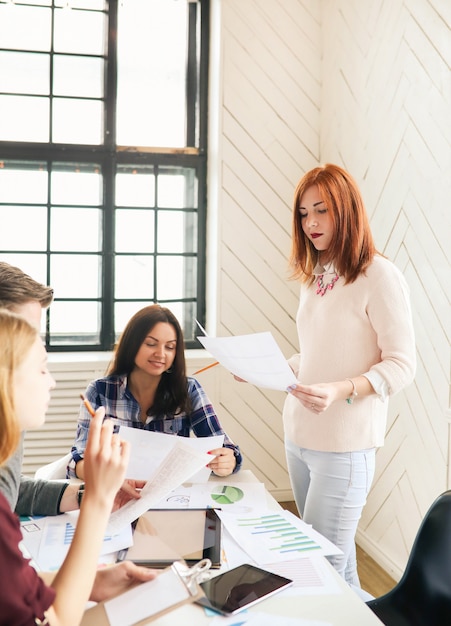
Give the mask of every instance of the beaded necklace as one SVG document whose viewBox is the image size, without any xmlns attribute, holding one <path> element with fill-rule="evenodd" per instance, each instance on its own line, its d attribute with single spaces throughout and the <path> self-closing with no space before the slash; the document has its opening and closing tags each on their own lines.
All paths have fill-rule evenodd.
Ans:
<svg viewBox="0 0 451 626">
<path fill-rule="evenodd" d="M 327 291 L 328 290 L 332 290 L 339 277 L 337 273 L 338 272 L 334 272 L 334 275 L 332 279 L 329 283 L 325 284 L 324 283 L 324 274 L 322 274 L 318 277 L 316 294 L 319 295 L 324 296 Z"/>
</svg>

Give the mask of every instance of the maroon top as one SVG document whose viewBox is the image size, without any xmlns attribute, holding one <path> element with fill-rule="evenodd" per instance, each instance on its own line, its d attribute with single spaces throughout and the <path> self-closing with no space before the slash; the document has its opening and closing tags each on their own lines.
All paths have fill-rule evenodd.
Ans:
<svg viewBox="0 0 451 626">
<path fill-rule="evenodd" d="M 12 511 L 4 495 L 0 493 L 0 612 L 0 626 L 27 626 L 36 624 L 35 618 L 44 619 L 44 613 L 53 603 L 55 596 L 55 591 L 44 583 L 35 570 L 24 557 L 19 547 L 22 537 L 19 520 Z"/>
</svg>

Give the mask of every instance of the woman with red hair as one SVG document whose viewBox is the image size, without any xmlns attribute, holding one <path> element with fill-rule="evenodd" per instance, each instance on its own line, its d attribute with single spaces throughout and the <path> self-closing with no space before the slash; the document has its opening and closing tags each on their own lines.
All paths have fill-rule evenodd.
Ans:
<svg viewBox="0 0 451 626">
<path fill-rule="evenodd" d="M 330 557 L 330 561 L 351 586 L 360 587 L 356 564 L 355 533 L 374 475 L 376 449 L 383 445 L 386 427 L 388 398 L 412 382 L 415 372 L 415 343 L 407 283 L 401 273 L 392 262 L 376 251 L 363 201 L 356 182 L 345 170 L 331 163 L 309 171 L 301 178 L 294 195 L 292 246 L 290 260 L 294 278 L 300 281 L 300 301 L 296 319 L 300 352 L 288 360 L 299 382 L 289 388 L 283 412 L 288 469 L 297 507 L 302 518 L 342 550 L 344 554 Z"/>
</svg>

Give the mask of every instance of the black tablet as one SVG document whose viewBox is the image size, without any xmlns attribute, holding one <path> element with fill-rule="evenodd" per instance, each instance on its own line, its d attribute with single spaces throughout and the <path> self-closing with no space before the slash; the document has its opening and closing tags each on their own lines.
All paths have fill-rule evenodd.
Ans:
<svg viewBox="0 0 451 626">
<path fill-rule="evenodd" d="M 199 584 L 206 596 L 199 598 L 196 602 L 223 615 L 233 615 L 282 590 L 292 585 L 292 580 L 270 572 L 250 564 L 244 564 L 216 576 L 205 582 Z"/>
<path fill-rule="evenodd" d="M 139 517 L 134 525 L 133 538 L 133 546 L 121 555 L 118 560 L 131 560 L 137 564 L 155 568 L 163 568 L 182 558 L 187 564 L 192 565 L 204 558 L 210 559 L 213 569 L 221 566 L 221 521 L 214 509 L 151 509 Z"/>
</svg>

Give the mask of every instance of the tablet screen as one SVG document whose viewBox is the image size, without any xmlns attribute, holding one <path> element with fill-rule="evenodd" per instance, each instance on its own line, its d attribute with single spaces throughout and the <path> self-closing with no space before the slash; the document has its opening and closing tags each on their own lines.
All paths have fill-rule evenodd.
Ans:
<svg viewBox="0 0 451 626">
<path fill-rule="evenodd" d="M 122 558 L 131 560 L 138 564 L 153 567 L 165 567 L 177 560 L 185 560 L 190 566 L 204 558 L 210 558 L 213 567 L 219 567 L 221 563 L 221 520 L 213 509 L 152 509 L 143 514 L 137 521 L 133 533 L 133 545 Z"/>
<path fill-rule="evenodd" d="M 256 603 L 293 584 L 292 580 L 286 578 L 249 564 L 243 564 L 200 584 L 206 598 L 199 598 L 198 603 L 213 609 L 225 615 L 231 615 L 251 606 Z"/>
</svg>

